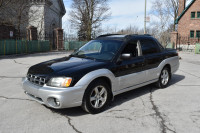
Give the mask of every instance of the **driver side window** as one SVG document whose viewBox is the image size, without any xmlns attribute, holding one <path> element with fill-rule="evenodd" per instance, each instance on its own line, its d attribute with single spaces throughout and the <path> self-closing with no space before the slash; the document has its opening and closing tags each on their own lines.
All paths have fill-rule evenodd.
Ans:
<svg viewBox="0 0 200 133">
<path fill-rule="evenodd" d="M 122 54 L 132 54 L 132 57 L 137 57 L 138 56 L 138 52 L 137 43 L 139 41 L 134 41 L 136 40 L 132 41 L 129 41 L 128 43 L 122 52 Z"/>
</svg>

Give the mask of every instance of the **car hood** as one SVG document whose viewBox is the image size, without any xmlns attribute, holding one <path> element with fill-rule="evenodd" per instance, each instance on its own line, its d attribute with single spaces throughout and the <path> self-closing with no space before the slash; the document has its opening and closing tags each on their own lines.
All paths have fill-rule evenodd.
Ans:
<svg viewBox="0 0 200 133">
<path fill-rule="evenodd" d="M 90 67 L 101 66 L 107 63 L 103 62 L 101 62 L 89 59 L 80 58 L 72 57 L 63 57 L 65 58 L 61 58 L 44 62 L 33 66 L 30 68 L 28 73 L 34 74 L 37 75 L 46 75 L 53 74 L 65 71 L 66 75 L 67 74 L 75 72 L 80 71 L 86 68 Z M 66 72 L 67 70 L 67 73 Z"/>
</svg>

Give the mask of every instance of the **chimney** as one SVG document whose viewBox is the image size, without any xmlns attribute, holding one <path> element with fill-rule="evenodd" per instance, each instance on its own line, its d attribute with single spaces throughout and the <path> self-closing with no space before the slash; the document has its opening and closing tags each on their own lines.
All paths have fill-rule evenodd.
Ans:
<svg viewBox="0 0 200 133">
<path fill-rule="evenodd" d="M 179 7 L 178 11 L 178 15 L 179 17 L 185 8 L 186 4 L 186 0 L 179 0 Z"/>
</svg>

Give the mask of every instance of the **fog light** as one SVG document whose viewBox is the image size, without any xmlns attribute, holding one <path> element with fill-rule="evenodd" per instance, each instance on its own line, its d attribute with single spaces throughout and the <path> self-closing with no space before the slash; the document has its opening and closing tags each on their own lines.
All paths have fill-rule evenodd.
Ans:
<svg viewBox="0 0 200 133">
<path fill-rule="evenodd" d="M 54 101 L 57 106 L 60 106 L 60 103 L 58 99 L 54 98 Z"/>
<path fill-rule="evenodd" d="M 49 97 L 51 98 L 47 98 L 49 99 L 47 100 L 49 105 L 56 108 L 60 106 L 60 102 L 57 98 Z"/>
</svg>

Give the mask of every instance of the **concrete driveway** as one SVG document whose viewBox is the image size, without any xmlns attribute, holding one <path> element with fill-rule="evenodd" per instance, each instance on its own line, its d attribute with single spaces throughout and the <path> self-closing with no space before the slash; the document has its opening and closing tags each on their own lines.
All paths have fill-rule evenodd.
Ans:
<svg viewBox="0 0 200 133">
<path fill-rule="evenodd" d="M 24 93 L 21 86 L 21 78 L 25 76 L 29 67 L 37 63 L 48 60 L 65 56 L 68 55 L 65 53 L 45 53 L 41 54 L 37 54 L 14 57 L 0 58 L 0 133 L 42 133 L 46 132 L 51 133 L 60 133 L 64 132 L 69 133 L 148 133 L 199 133 L 200 131 L 200 55 L 196 55 L 187 53 L 179 53 L 182 58 L 180 62 L 180 69 L 173 77 L 169 87 L 165 89 L 157 89 L 151 85 L 141 88 L 116 96 L 114 101 L 105 112 L 95 115 L 85 113 L 80 107 L 60 110 L 50 109 L 28 98 Z"/>
</svg>

